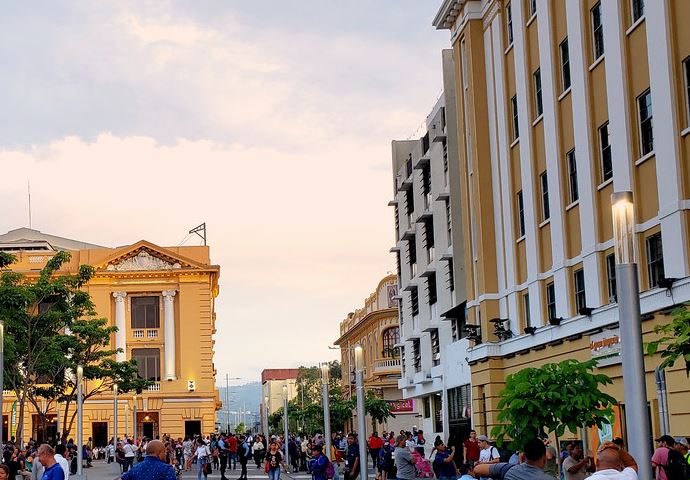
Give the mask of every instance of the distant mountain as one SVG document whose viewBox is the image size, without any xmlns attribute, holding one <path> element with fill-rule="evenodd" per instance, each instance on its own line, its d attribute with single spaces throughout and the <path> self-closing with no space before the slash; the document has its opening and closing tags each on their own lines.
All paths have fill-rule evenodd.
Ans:
<svg viewBox="0 0 690 480">
<path fill-rule="evenodd" d="M 220 399 L 223 404 L 222 409 L 217 412 L 217 422 L 223 431 L 229 422 L 232 429 L 237 423 L 243 422 L 246 426 L 251 427 L 254 423 L 259 422 L 259 407 L 261 400 L 261 382 L 252 382 L 242 385 L 230 385 L 226 395 L 226 390 L 225 386 L 219 386 Z M 226 399 L 229 399 L 230 418 L 228 422 L 227 417 L 228 408 Z"/>
</svg>

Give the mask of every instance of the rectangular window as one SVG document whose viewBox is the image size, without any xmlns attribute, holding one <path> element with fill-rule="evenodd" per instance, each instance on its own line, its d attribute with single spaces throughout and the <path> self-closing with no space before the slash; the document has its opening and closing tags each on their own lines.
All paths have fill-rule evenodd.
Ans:
<svg viewBox="0 0 690 480">
<path fill-rule="evenodd" d="M 535 118 L 537 118 L 543 114 L 542 86 L 541 79 L 540 69 L 537 69 L 533 75 L 535 94 L 535 111 L 536 113 Z"/>
<path fill-rule="evenodd" d="M 461 62 L 463 81 L 463 86 L 466 91 L 469 86 L 469 80 L 468 63 L 465 38 L 463 38 L 461 42 Z"/>
<path fill-rule="evenodd" d="M 417 263 L 416 240 L 414 234 L 408 241 L 408 259 L 410 267 L 410 277 L 413 278 L 416 276 L 417 270 Z"/>
<path fill-rule="evenodd" d="M 423 414 L 424 418 L 430 418 L 431 416 L 431 405 L 430 396 L 429 398 L 428 396 L 423 398 Z"/>
<path fill-rule="evenodd" d="M 575 299 L 575 303 L 576 311 L 578 311 L 586 306 L 585 283 L 584 273 L 583 269 L 579 269 L 574 272 L 574 281 Z"/>
<path fill-rule="evenodd" d="M 650 236 L 646 239 L 647 257 L 649 281 L 650 288 L 653 288 L 657 286 L 660 279 L 665 277 L 664 276 L 662 237 L 660 232 Z"/>
<path fill-rule="evenodd" d="M 413 355 L 413 365 L 415 372 L 419 372 L 421 369 L 421 358 L 420 343 L 419 339 L 415 339 L 412 341 Z"/>
<path fill-rule="evenodd" d="M 513 36 L 512 13 L 512 6 L 510 2 L 506 6 L 506 26 L 507 32 L 508 46 L 513 45 Z"/>
<path fill-rule="evenodd" d="M 511 98 L 511 104 L 513 124 L 513 140 L 519 138 L 519 130 L 518 111 L 518 107 L 517 96 L 516 95 Z"/>
<path fill-rule="evenodd" d="M 602 13 L 601 2 L 597 2 L 591 10 L 592 33 L 594 58 L 595 61 L 604 54 L 604 41 L 603 32 Z"/>
<path fill-rule="evenodd" d="M 448 174 L 449 170 L 448 155 L 448 147 L 445 139 L 442 142 L 443 158 L 443 162 L 444 182 L 444 186 L 448 186 Z"/>
<path fill-rule="evenodd" d="M 690 56 L 683 61 L 684 83 L 685 98 L 686 106 L 687 126 L 690 127 Z"/>
<path fill-rule="evenodd" d="M 560 44 L 561 69 L 562 79 L 562 87 L 563 91 L 564 91 L 571 87 L 571 78 L 569 56 L 569 52 L 568 37 Z"/>
<path fill-rule="evenodd" d="M 517 199 L 518 217 L 519 237 L 523 237 L 525 234 L 525 223 L 524 212 L 523 191 L 518 191 L 517 194 Z"/>
<path fill-rule="evenodd" d="M 428 219 L 424 221 L 424 242 L 427 252 L 427 263 L 430 264 L 435 260 L 435 241 L 433 223 L 432 217 Z"/>
<path fill-rule="evenodd" d="M 452 226 L 451 205 L 449 197 L 445 202 L 446 219 L 447 227 L 447 242 L 450 247 L 452 244 Z"/>
<path fill-rule="evenodd" d="M 556 306 L 555 291 L 555 287 L 553 282 L 546 284 L 546 292 L 547 314 L 547 320 L 551 319 L 556 318 Z"/>
<path fill-rule="evenodd" d="M 160 350 L 156 348 L 136 348 L 132 350 L 132 359 L 136 361 L 139 376 L 145 380 L 156 381 L 160 381 L 161 377 L 160 368 Z"/>
<path fill-rule="evenodd" d="M 155 329 L 160 328 L 160 298 L 157 296 L 140 296 L 140 297 L 131 297 L 131 329 Z"/>
<path fill-rule="evenodd" d="M 448 284 L 450 292 L 454 291 L 454 271 L 452 257 L 451 259 L 447 261 L 448 269 Z"/>
<path fill-rule="evenodd" d="M 418 291 L 417 287 L 412 287 L 410 291 L 410 295 L 411 309 L 412 316 L 414 316 L 418 315 L 419 311 L 419 304 Z"/>
<path fill-rule="evenodd" d="M 549 200 L 548 183 L 547 173 L 545 170 L 540 176 L 541 191 L 542 203 L 542 212 L 543 222 L 550 218 Z"/>
<path fill-rule="evenodd" d="M 610 254 L 606 256 L 606 260 L 607 282 L 608 287 L 609 303 L 616 303 L 617 301 L 616 271 L 615 268 L 615 254 Z"/>
<path fill-rule="evenodd" d="M 569 195 L 569 202 L 571 204 L 579 199 L 578 183 L 577 176 L 577 164 L 575 154 L 575 150 L 573 149 L 566 154 L 567 165 L 568 169 Z"/>
<path fill-rule="evenodd" d="M 530 307 L 530 303 L 529 294 L 524 294 L 523 297 L 523 309 L 524 313 L 525 325 L 527 327 L 531 327 L 532 325 L 531 320 Z"/>
<path fill-rule="evenodd" d="M 451 325 L 452 341 L 454 342 L 459 340 L 462 336 L 461 328 L 461 323 L 459 319 L 457 319 L 453 318 L 452 320 L 451 318 Z"/>
<path fill-rule="evenodd" d="M 632 0 L 631 6 L 632 20 L 633 23 L 640 19 L 640 18 L 644 16 L 644 12 L 645 6 L 644 0 Z"/>
<path fill-rule="evenodd" d="M 429 151 L 430 145 L 430 139 L 428 131 L 421 139 L 422 143 L 422 147 L 423 155 L 424 155 Z"/>
<path fill-rule="evenodd" d="M 437 302 L 437 287 L 436 274 L 432 272 L 427 278 L 427 291 L 429 303 L 431 306 Z"/>
<path fill-rule="evenodd" d="M 536 5 L 536 0 L 527 0 L 528 6 L 528 10 L 529 16 L 528 14 L 528 19 L 537 14 Z"/>
<path fill-rule="evenodd" d="M 440 349 L 439 336 L 438 329 L 434 329 L 430 331 L 431 352 L 432 360 L 432 365 L 435 366 L 439 365 L 441 357 L 440 354 Z"/>
<path fill-rule="evenodd" d="M 605 181 L 613 177 L 613 173 L 612 165 L 611 148 L 609 134 L 609 123 L 607 122 L 599 128 L 600 150 L 602 166 L 602 180 Z"/>
<path fill-rule="evenodd" d="M 652 101 L 650 89 L 649 89 L 638 97 L 639 120 L 640 124 L 641 156 L 648 154 L 654 150 L 653 126 Z"/>
</svg>

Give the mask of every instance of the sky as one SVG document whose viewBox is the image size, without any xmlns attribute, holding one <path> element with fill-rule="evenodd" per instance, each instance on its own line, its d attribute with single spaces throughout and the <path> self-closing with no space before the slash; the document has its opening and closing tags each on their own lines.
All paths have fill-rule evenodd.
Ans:
<svg viewBox="0 0 690 480">
<path fill-rule="evenodd" d="M 145 239 L 162 246 L 199 244 L 200 239 L 187 236 L 189 229 L 206 221 L 212 261 L 221 266 L 215 357 L 219 383 L 226 375 L 256 382 L 262 369 L 296 367 L 339 358 L 339 352 L 328 348 L 339 337 L 339 322 L 363 303 L 382 277 L 396 268 L 390 248 L 394 243 L 393 210 L 386 205 L 393 197 L 390 141 L 414 137 L 441 92 L 441 49 L 449 47 L 448 31 L 436 31 L 431 23 L 440 1 L 398 0 L 269 0 L 107 1 L 50 0 L 45 2 L 10 2 L 0 19 L 0 232 L 28 225 L 27 182 L 31 183 L 32 227 L 47 233 L 114 247 Z"/>
</svg>

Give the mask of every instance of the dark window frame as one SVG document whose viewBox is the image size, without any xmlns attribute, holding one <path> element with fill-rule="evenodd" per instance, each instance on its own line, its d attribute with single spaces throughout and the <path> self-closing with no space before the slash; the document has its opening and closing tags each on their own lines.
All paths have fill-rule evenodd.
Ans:
<svg viewBox="0 0 690 480">
<path fill-rule="evenodd" d="M 608 295 L 608 299 L 609 303 L 617 303 L 617 289 L 615 263 L 615 254 L 611 253 L 605 257 L 606 266 L 607 280 Z"/>
<path fill-rule="evenodd" d="M 562 91 L 564 92 L 571 88 L 572 83 L 570 67 L 569 53 L 569 49 L 568 36 L 560 43 L 559 48 L 561 64 L 561 73 Z"/>
<path fill-rule="evenodd" d="M 430 332 L 431 356 L 433 366 L 437 366 L 440 365 L 440 342 L 438 329 L 432 329 Z"/>
<path fill-rule="evenodd" d="M 573 149 L 566 153 L 566 160 L 568 171 L 568 185 L 569 205 L 579 200 L 579 190 L 577 176 L 577 161 L 575 149 Z"/>
<path fill-rule="evenodd" d="M 412 316 L 417 316 L 419 313 L 419 302 L 418 289 L 416 286 L 412 286 L 410 290 L 410 294 L 411 312 Z"/>
<path fill-rule="evenodd" d="M 575 296 L 575 306 L 576 312 L 585 307 L 586 307 L 586 287 L 585 283 L 584 270 L 583 268 L 579 268 L 573 272 L 573 288 Z"/>
<path fill-rule="evenodd" d="M 547 316 L 547 320 L 549 320 L 556 317 L 556 306 L 555 287 L 554 282 L 546 283 L 546 300 Z"/>
<path fill-rule="evenodd" d="M 427 292 L 428 300 L 429 305 L 433 305 L 437 303 L 438 299 L 438 288 L 437 283 L 436 274 L 437 273 L 433 272 L 426 277 L 427 288 Z"/>
<path fill-rule="evenodd" d="M 508 43 L 508 47 L 513 46 L 514 36 L 512 20 L 512 5 L 510 1 L 506 5 L 506 26 Z"/>
<path fill-rule="evenodd" d="M 533 73 L 533 77 L 535 97 L 535 119 L 536 119 L 543 115 L 543 105 L 542 88 L 541 75 L 540 68 L 536 68 L 538 69 Z"/>
<path fill-rule="evenodd" d="M 398 326 L 392 326 L 394 327 L 389 327 L 384 330 L 381 335 L 382 341 L 382 357 L 393 357 L 396 355 L 394 353 L 395 345 L 400 342 L 400 330 Z"/>
<path fill-rule="evenodd" d="M 526 232 L 524 212 L 524 202 L 523 193 L 520 189 L 517 193 L 518 223 L 518 228 L 519 238 L 525 237 Z"/>
<path fill-rule="evenodd" d="M 513 140 L 517 140 L 519 137 L 519 113 L 518 108 L 517 95 L 514 95 L 511 99 L 511 104 L 513 124 Z"/>
<path fill-rule="evenodd" d="M 640 147 L 640 157 L 642 157 L 653 152 L 654 150 L 653 117 L 653 107 L 651 94 L 651 90 L 647 89 L 637 97 L 639 127 Z"/>
<path fill-rule="evenodd" d="M 647 263 L 649 288 L 654 288 L 658 286 L 658 281 L 665 276 L 663 258 L 663 241 L 661 232 L 658 232 L 647 237 L 645 241 L 647 256 Z"/>
<path fill-rule="evenodd" d="M 547 171 L 545 171 L 540 174 L 540 182 L 542 205 L 542 220 L 545 221 L 550 219 L 549 193 L 548 184 L 548 180 Z"/>
<path fill-rule="evenodd" d="M 603 30 L 602 11 L 601 0 L 594 5 L 590 11 L 592 34 L 592 49 L 594 56 L 594 61 L 595 61 L 602 57 L 605 53 Z"/>
<path fill-rule="evenodd" d="M 156 295 L 139 295 L 137 296 L 132 296 L 130 302 L 131 313 L 130 323 L 131 329 L 141 330 L 144 329 L 159 329 L 161 324 L 160 320 L 160 297 Z M 143 313 L 143 319 L 141 316 Z"/>
<path fill-rule="evenodd" d="M 525 323 L 525 327 L 531 327 L 532 323 L 530 305 L 530 300 L 529 293 L 522 294 L 523 311 Z"/>
<path fill-rule="evenodd" d="M 609 122 L 607 121 L 598 128 L 600 149 L 602 183 L 613 177 L 613 170 L 611 149 L 609 127 Z"/>
<path fill-rule="evenodd" d="M 131 358 L 137 362 L 138 373 L 141 378 L 152 381 L 161 381 L 161 352 L 159 348 L 132 348 Z"/>
<path fill-rule="evenodd" d="M 633 24 L 645 16 L 645 4 L 644 0 L 631 0 L 631 16 Z"/>
</svg>

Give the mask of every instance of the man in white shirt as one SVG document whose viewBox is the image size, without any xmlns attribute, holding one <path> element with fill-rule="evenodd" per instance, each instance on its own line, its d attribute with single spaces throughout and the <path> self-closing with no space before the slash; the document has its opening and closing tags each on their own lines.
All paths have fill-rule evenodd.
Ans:
<svg viewBox="0 0 690 480">
<path fill-rule="evenodd" d="M 597 471 L 587 480 L 638 480 L 637 469 L 637 464 L 630 454 L 612 442 L 607 442 L 600 447 L 597 456 Z"/>
<path fill-rule="evenodd" d="M 55 450 L 55 457 L 54 455 L 55 460 L 60 466 L 64 473 L 64 479 L 68 480 L 70 472 L 69 463 L 64 456 L 65 451 L 66 453 L 66 447 L 62 444 L 57 444 Z"/>
<path fill-rule="evenodd" d="M 487 436 L 485 435 L 481 435 L 477 437 L 478 442 L 481 449 L 479 459 L 479 461 L 475 463 L 475 465 L 488 464 L 494 464 L 500 462 L 500 455 L 496 447 L 491 445 Z M 480 477 L 483 478 L 488 478 L 486 477 Z"/>
</svg>

